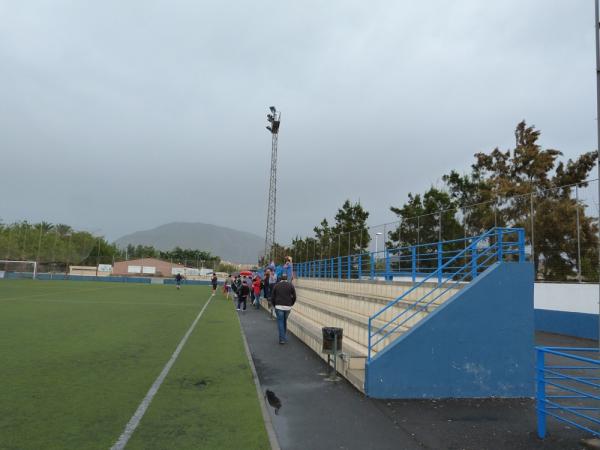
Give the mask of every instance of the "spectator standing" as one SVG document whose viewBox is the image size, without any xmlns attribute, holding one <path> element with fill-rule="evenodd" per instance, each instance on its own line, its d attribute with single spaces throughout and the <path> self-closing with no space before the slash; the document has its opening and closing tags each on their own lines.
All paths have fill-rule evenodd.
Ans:
<svg viewBox="0 0 600 450">
<path fill-rule="evenodd" d="M 293 268 L 292 257 L 287 255 L 285 264 L 283 266 L 283 271 L 287 276 L 287 280 L 291 283 L 292 283 L 294 279 L 293 272 Z"/>
<path fill-rule="evenodd" d="M 274 287 L 271 294 L 271 301 L 275 309 L 278 323 L 279 340 L 279 344 L 287 344 L 287 320 L 292 308 L 296 301 L 296 292 L 294 287 L 287 279 L 287 274 L 283 273 L 280 280 Z"/>
<path fill-rule="evenodd" d="M 212 295 L 215 295 L 216 293 L 218 283 L 218 279 L 216 274 L 217 273 L 213 272 L 211 280 L 212 288 Z"/>
<path fill-rule="evenodd" d="M 236 310 L 240 312 L 241 306 L 243 306 L 242 312 L 243 311 L 245 311 L 247 306 L 247 298 L 250 293 L 250 288 L 248 283 L 246 279 L 244 282 L 243 280 L 241 287 L 239 288 L 238 295 L 237 306 Z"/>
<path fill-rule="evenodd" d="M 178 291 L 180 289 L 180 285 L 183 277 L 182 277 L 181 273 L 177 273 L 175 277 L 176 283 L 176 287 Z"/>
</svg>

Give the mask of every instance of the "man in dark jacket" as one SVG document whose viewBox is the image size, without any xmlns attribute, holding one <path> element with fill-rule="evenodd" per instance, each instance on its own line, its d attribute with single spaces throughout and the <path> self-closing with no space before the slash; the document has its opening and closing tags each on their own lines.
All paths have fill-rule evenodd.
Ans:
<svg viewBox="0 0 600 450">
<path fill-rule="evenodd" d="M 296 300 L 296 292 L 294 287 L 287 279 L 287 274 L 283 273 L 280 281 L 276 283 L 271 292 L 271 302 L 274 306 L 278 322 L 279 338 L 279 344 L 285 344 L 287 341 L 287 319 Z"/>
<path fill-rule="evenodd" d="M 243 281 L 241 286 L 238 291 L 237 295 L 238 295 L 237 307 L 236 311 L 240 311 L 240 308 L 243 307 L 242 311 L 243 313 L 246 309 L 246 304 L 247 298 L 250 293 L 250 288 L 247 281 Z"/>
</svg>

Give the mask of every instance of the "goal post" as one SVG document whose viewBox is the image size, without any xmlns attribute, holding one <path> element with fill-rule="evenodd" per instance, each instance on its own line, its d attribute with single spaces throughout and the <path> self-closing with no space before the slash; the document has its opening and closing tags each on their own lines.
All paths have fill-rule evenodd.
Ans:
<svg viewBox="0 0 600 450">
<path fill-rule="evenodd" d="M 0 260 L 0 278 L 30 278 L 35 279 L 37 275 L 37 262 L 35 261 L 2 260 Z"/>
</svg>

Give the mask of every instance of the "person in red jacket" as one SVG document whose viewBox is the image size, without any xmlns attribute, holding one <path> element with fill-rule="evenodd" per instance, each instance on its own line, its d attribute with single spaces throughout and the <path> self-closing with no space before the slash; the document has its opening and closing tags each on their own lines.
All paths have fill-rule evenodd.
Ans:
<svg viewBox="0 0 600 450">
<path fill-rule="evenodd" d="M 260 301 L 261 285 L 261 281 L 259 277 L 258 276 L 254 278 L 252 285 L 254 301 L 254 305 L 256 309 L 260 309 Z"/>
</svg>

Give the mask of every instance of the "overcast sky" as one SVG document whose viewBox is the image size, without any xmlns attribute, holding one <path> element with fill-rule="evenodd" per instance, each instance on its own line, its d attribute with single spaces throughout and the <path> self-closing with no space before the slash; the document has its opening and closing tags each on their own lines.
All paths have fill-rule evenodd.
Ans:
<svg viewBox="0 0 600 450">
<path fill-rule="evenodd" d="M 283 111 L 279 142 L 277 241 L 288 242 L 294 234 L 305 235 L 324 217 L 331 218 L 345 199 L 359 200 L 370 213 L 371 225 L 395 220 L 388 207 L 403 204 L 409 192 L 421 192 L 450 170 L 467 171 L 475 152 L 513 146 L 515 124 L 524 119 L 542 130 L 542 143 L 573 157 L 596 148 L 594 25 L 594 0 L 333 1 L 128 1 L 0 0 L 0 218 L 5 222 L 20 220 L 60 222 L 100 233 L 110 239 L 173 221 L 198 221 L 249 231 L 264 236 L 271 144 L 264 117 L 270 104 Z"/>
</svg>

